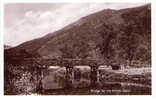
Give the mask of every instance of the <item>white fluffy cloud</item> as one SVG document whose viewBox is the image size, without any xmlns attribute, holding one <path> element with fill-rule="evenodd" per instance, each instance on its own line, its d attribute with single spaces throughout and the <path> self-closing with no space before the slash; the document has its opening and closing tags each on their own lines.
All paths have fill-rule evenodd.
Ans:
<svg viewBox="0 0 156 99">
<path fill-rule="evenodd" d="M 140 5 L 142 4 L 131 4 L 127 5 L 123 4 L 107 4 L 97 3 L 93 3 L 91 4 L 87 3 L 85 4 L 68 4 L 56 7 L 55 9 L 50 9 L 50 8 L 43 11 L 44 10 L 39 10 L 33 9 L 23 12 L 23 17 L 18 20 L 13 22 L 11 26 L 7 27 L 6 25 L 5 30 L 4 36 L 5 42 L 4 40 L 5 44 L 15 46 L 24 42 L 30 40 L 41 37 L 47 34 L 48 33 L 53 32 L 60 29 L 69 24 L 89 14 L 105 9 L 109 8 L 118 9 L 129 7 L 131 7 Z M 34 8 L 38 6 L 36 4 L 36 6 Z M 29 7 L 29 6 L 30 5 L 26 6 Z M 19 15 L 21 14 L 16 14 Z"/>
</svg>

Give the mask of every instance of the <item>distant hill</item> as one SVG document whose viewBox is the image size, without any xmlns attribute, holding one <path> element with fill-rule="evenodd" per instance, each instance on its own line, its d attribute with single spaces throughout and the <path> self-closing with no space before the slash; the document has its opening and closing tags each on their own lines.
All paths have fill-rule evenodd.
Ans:
<svg viewBox="0 0 156 99">
<path fill-rule="evenodd" d="M 82 18 L 79 20 L 67 26 L 60 30 L 53 33 L 49 33 L 49 34 L 41 38 L 35 39 L 24 43 L 14 48 L 9 49 L 5 51 L 5 56 L 10 58 L 13 57 L 23 57 L 23 54 L 20 54 L 22 50 L 28 53 L 27 57 L 31 57 L 52 58 L 62 58 L 95 59 L 101 60 L 104 62 L 109 62 L 124 63 L 128 61 L 126 60 L 133 61 L 139 61 L 144 62 L 150 64 L 151 60 L 151 9 L 150 4 L 142 6 L 133 8 L 131 8 L 118 10 L 114 10 L 108 9 L 92 14 Z"/>
</svg>

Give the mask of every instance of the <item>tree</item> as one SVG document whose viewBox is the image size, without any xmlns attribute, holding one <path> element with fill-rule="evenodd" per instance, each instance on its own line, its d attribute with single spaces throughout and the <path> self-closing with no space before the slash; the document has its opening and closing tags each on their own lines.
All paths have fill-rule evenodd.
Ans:
<svg viewBox="0 0 156 99">
<path fill-rule="evenodd" d="M 138 46 L 138 41 L 139 43 L 138 39 L 139 40 L 137 35 L 134 31 L 133 25 L 129 23 L 125 26 L 124 31 L 125 33 L 124 34 L 121 38 L 120 43 L 120 48 L 121 46 L 124 50 L 124 54 L 123 54 L 125 58 L 125 59 L 129 61 L 129 66 L 130 66 L 133 60 L 136 53 L 136 50 Z"/>
<path fill-rule="evenodd" d="M 115 34 L 116 30 L 114 30 L 113 26 L 109 24 L 107 26 L 104 22 L 103 27 L 99 32 L 102 38 L 102 41 L 101 42 L 97 47 L 101 48 L 100 49 L 100 51 L 104 59 L 107 63 L 111 63 L 112 56 L 113 58 L 114 56 L 114 49 L 112 47 L 111 42 L 116 36 L 116 32 Z"/>
</svg>

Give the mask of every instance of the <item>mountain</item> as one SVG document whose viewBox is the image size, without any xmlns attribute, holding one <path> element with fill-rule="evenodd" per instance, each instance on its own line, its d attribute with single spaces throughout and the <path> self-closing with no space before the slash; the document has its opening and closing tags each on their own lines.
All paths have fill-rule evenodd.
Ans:
<svg viewBox="0 0 156 99">
<path fill-rule="evenodd" d="M 143 62 L 149 64 L 151 63 L 151 5 L 149 4 L 143 6 L 118 10 L 114 10 L 108 9 L 92 14 L 82 18 L 58 31 L 49 34 L 41 38 L 35 39 L 24 43 L 16 47 L 9 49 L 5 50 L 5 57 L 10 57 L 8 58 L 15 57 L 30 57 L 53 58 L 63 58 L 86 59 L 96 59 L 105 62 L 126 63 L 128 59 L 128 61 L 138 61 Z M 25 54 L 23 55 L 23 51 Z"/>
</svg>

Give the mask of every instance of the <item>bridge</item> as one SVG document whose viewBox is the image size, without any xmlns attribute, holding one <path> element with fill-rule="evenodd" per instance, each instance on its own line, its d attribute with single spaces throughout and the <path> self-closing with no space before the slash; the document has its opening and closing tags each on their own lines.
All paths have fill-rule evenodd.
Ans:
<svg viewBox="0 0 156 99">
<path fill-rule="evenodd" d="M 22 59 L 22 61 L 17 64 L 16 63 L 17 59 L 11 60 L 13 62 L 9 64 L 15 65 L 19 65 L 19 67 L 22 66 L 24 66 L 23 69 L 30 69 L 30 68 L 37 72 L 37 74 L 36 74 L 39 81 L 39 83 L 37 89 L 37 90 L 41 91 L 43 90 L 42 85 L 42 80 L 44 76 L 43 73 L 43 71 L 49 69 L 50 66 L 56 66 L 65 67 L 66 69 L 65 77 L 66 81 L 65 84 L 66 82 L 66 88 L 72 88 L 72 84 L 74 79 L 73 80 L 74 76 L 73 69 L 75 66 L 89 66 L 90 68 L 90 87 L 92 88 L 96 87 L 98 82 L 99 82 L 99 69 L 98 71 L 99 66 L 103 65 L 107 65 L 109 64 L 104 64 L 99 61 L 100 60 L 95 60 L 89 59 L 91 60 L 85 59 L 49 59 L 33 58 L 24 58 L 26 59 Z M 118 68 L 119 68 L 119 66 L 115 65 L 117 66 L 112 66 Z"/>
</svg>

